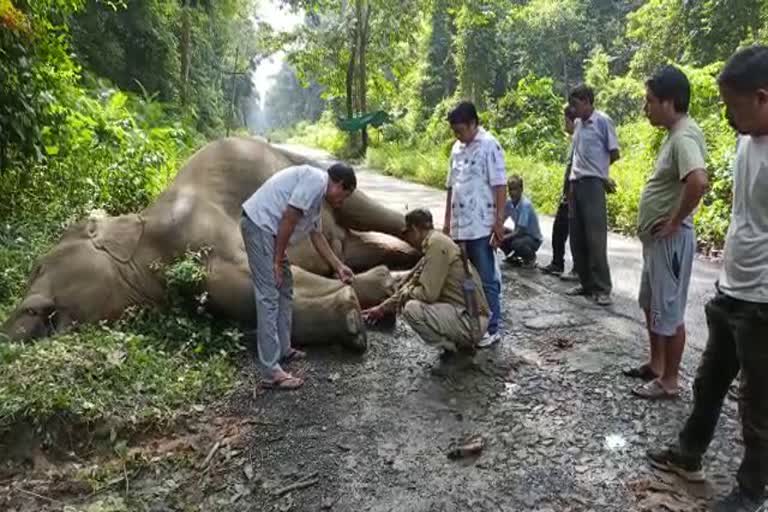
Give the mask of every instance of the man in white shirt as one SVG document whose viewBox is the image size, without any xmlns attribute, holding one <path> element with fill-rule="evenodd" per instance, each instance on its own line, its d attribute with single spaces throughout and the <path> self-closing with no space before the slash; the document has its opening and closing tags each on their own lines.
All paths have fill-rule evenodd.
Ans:
<svg viewBox="0 0 768 512">
<path fill-rule="evenodd" d="M 725 245 L 723 268 L 718 282 L 716 296 L 705 306 L 710 336 L 695 379 L 693 409 L 676 443 L 665 449 L 648 451 L 651 463 L 658 468 L 674 472 L 690 480 L 700 480 L 703 457 L 714 435 L 724 399 L 734 378 L 741 371 L 740 407 L 745 454 L 737 476 L 738 484 L 729 495 L 715 504 L 714 512 L 758 512 L 766 498 L 765 488 L 768 480 L 768 46 L 755 46 L 739 51 L 729 60 L 719 78 L 720 91 L 731 123 L 740 133 L 734 166 L 732 215 Z"/>
<path fill-rule="evenodd" d="M 481 277 L 486 298 L 491 310 L 487 333 L 477 345 L 484 348 L 500 340 L 500 305 L 501 281 L 494 251 L 504 237 L 503 223 L 505 218 L 506 182 L 504 155 L 500 145 L 494 137 L 480 126 L 476 108 L 472 103 L 464 101 L 448 114 L 448 120 L 457 140 L 452 148 L 446 185 L 447 191 L 444 227 L 444 233 L 452 237 L 454 241 L 465 246 L 468 258 L 476 268 Z"/>
<path fill-rule="evenodd" d="M 338 163 L 330 167 L 327 172 L 309 165 L 292 166 L 278 172 L 268 179 L 242 206 L 241 228 L 254 286 L 257 312 L 257 348 L 264 386 L 280 389 L 295 389 L 304 384 L 302 380 L 284 371 L 280 363 L 304 357 L 303 353 L 290 347 L 292 310 L 292 277 L 286 253 L 287 247 L 308 236 L 318 252 L 336 272 L 337 276 L 344 282 L 350 282 L 354 274 L 332 251 L 322 232 L 321 211 L 324 200 L 333 208 L 340 208 L 356 187 L 356 175 L 351 167 Z"/>
</svg>

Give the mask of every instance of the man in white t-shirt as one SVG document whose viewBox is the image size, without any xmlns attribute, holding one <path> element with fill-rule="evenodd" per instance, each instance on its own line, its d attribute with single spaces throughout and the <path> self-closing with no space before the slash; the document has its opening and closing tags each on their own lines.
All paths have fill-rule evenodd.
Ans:
<svg viewBox="0 0 768 512">
<path fill-rule="evenodd" d="M 356 175 L 351 167 L 338 163 L 330 167 L 327 172 L 309 165 L 292 166 L 278 172 L 265 182 L 242 206 L 241 228 L 254 286 L 257 312 L 257 340 L 258 356 L 265 386 L 280 389 L 295 389 L 304 384 L 302 380 L 284 371 L 280 364 L 303 357 L 303 353 L 290 346 L 292 311 L 292 275 L 286 253 L 287 247 L 308 236 L 318 252 L 336 272 L 337 276 L 344 282 L 351 282 L 353 272 L 334 254 L 322 232 L 321 211 L 324 200 L 333 208 L 340 208 L 356 187 Z"/>
<path fill-rule="evenodd" d="M 710 336 L 695 379 L 693 409 L 676 443 L 666 449 L 648 451 L 651 464 L 661 469 L 672 471 L 689 480 L 701 480 L 702 459 L 713 437 L 725 397 L 734 378 L 741 370 L 741 419 L 743 431 L 744 455 L 737 477 L 738 484 L 729 495 L 715 504 L 714 512 L 758 512 L 765 501 L 768 479 L 768 46 L 755 46 L 739 51 L 729 60 L 719 78 L 720 91 L 732 126 L 740 132 L 733 172 L 733 200 L 731 220 L 725 244 L 723 268 L 718 282 L 716 296 L 705 306 Z"/>
</svg>

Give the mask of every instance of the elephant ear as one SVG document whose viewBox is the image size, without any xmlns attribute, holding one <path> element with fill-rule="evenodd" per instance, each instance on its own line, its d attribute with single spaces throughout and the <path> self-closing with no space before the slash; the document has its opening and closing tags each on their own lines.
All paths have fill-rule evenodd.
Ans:
<svg viewBox="0 0 768 512">
<path fill-rule="evenodd" d="M 86 226 L 86 230 L 93 244 L 97 249 L 105 251 L 113 258 L 122 263 L 129 263 L 137 249 L 144 230 L 144 221 L 139 215 L 135 214 L 122 215 L 117 217 L 111 217 L 100 211 L 92 213 L 89 217 Z"/>
</svg>

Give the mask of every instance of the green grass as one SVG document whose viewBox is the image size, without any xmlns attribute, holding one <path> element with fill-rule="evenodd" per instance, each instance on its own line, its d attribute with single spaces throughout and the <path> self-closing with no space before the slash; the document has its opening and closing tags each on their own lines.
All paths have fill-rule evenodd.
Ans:
<svg viewBox="0 0 768 512">
<path fill-rule="evenodd" d="M 205 276 L 202 253 L 191 253 L 162 269 L 168 286 L 169 309 L 163 310 L 151 308 L 128 310 L 121 320 L 110 325 L 88 325 L 68 333 L 30 343 L 0 343 L 0 436 L 18 426 L 32 425 L 44 431 L 61 420 L 73 425 L 107 422 L 122 433 L 169 421 L 192 406 L 219 399 L 235 384 L 236 368 L 234 357 L 242 349 L 239 330 L 223 321 L 216 321 L 204 312 L 205 294 L 200 292 Z M 0 255 L 12 264 L 7 280 L 15 283 L 32 260 L 3 248 Z M 8 311 L 19 298 L 21 289 L 17 287 L 6 297 L 0 310 Z M 49 241 L 44 235 L 30 236 L 25 248 L 34 249 L 34 240 Z"/>
</svg>

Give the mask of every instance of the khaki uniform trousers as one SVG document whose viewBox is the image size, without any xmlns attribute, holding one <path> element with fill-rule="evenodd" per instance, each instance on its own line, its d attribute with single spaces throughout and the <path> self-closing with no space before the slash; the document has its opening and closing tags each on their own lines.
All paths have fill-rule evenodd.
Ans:
<svg viewBox="0 0 768 512">
<path fill-rule="evenodd" d="M 460 348 L 469 348 L 475 345 L 479 339 L 477 335 L 473 334 L 471 318 L 466 309 L 449 303 L 436 303 L 430 304 L 416 300 L 410 300 L 405 305 L 402 312 L 402 317 L 427 344 L 442 348 L 449 351 L 456 351 Z M 479 336 L 486 332 L 488 325 L 488 317 L 481 315 L 479 319 Z"/>
</svg>

